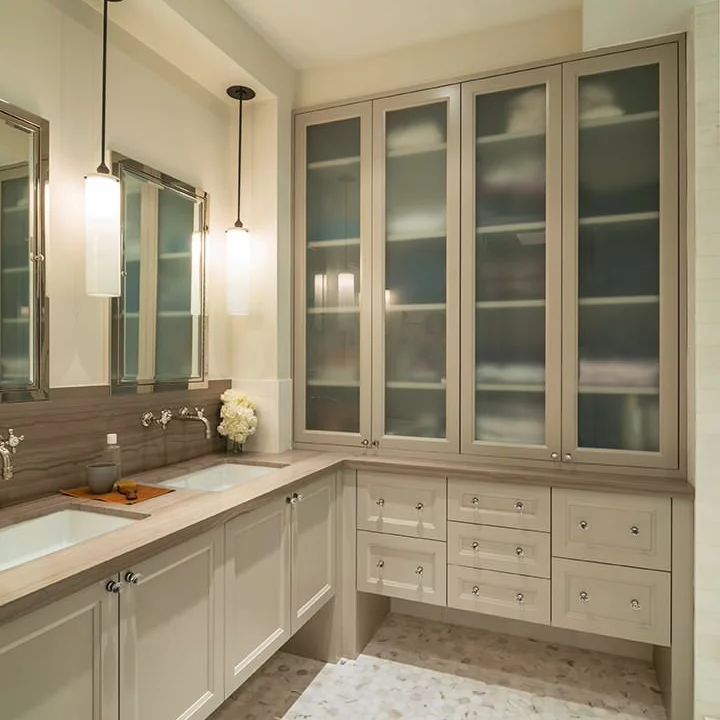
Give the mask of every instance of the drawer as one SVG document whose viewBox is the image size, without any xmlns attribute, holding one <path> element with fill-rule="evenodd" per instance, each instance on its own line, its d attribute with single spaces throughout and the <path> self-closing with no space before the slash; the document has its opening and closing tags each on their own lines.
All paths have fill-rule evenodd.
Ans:
<svg viewBox="0 0 720 720">
<path fill-rule="evenodd" d="M 669 498 L 557 489 L 553 493 L 553 510 L 552 541 L 553 556 L 661 570 L 671 570 L 671 502 Z"/>
<path fill-rule="evenodd" d="M 359 471 L 357 485 L 357 528 L 363 530 L 439 540 L 446 540 L 446 477 L 415 477 L 411 475 L 404 475 Z"/>
<path fill-rule="evenodd" d="M 520 576 L 486 570 L 457 567 L 450 565 L 448 569 L 448 607 L 473 611 L 496 616 L 546 624 L 550 624 L 550 580 Z"/>
<path fill-rule="evenodd" d="M 546 533 L 498 527 L 473 525 L 465 523 L 448 522 L 448 563 L 469 567 L 544 578 L 550 578 L 550 536 Z"/>
<path fill-rule="evenodd" d="M 448 488 L 448 519 L 463 522 L 549 532 L 550 528 L 550 488 L 502 482 L 485 482 L 450 478 Z"/>
<path fill-rule="evenodd" d="M 666 572 L 623 567 L 554 558 L 552 567 L 553 625 L 560 627 L 658 645 L 670 646 L 670 607 L 671 575 Z"/>
<path fill-rule="evenodd" d="M 446 546 L 444 542 L 358 531 L 357 536 L 357 590 L 444 606 L 446 602 Z"/>
</svg>

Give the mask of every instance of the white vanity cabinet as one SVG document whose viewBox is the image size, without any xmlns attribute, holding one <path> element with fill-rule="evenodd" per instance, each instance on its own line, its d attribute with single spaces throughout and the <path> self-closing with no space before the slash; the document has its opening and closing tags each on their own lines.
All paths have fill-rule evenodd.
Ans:
<svg viewBox="0 0 720 720">
<path fill-rule="evenodd" d="M 202 720 L 224 701 L 222 588 L 223 550 L 223 528 L 216 528 L 135 565 L 121 574 L 122 588 L 119 606 L 120 630 L 120 720 Z"/>
<path fill-rule="evenodd" d="M 97 583 L 71 596 L 0 626 L 0 716 L 14 720 L 46 720 L 50 718 L 80 720 L 117 720 L 118 716 L 118 596 L 107 592 L 103 583 Z"/>
</svg>

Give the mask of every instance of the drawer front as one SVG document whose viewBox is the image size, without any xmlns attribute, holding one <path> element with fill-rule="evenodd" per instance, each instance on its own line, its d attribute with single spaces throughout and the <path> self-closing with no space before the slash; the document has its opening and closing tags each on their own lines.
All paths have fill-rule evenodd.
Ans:
<svg viewBox="0 0 720 720">
<path fill-rule="evenodd" d="M 481 526 L 450 521 L 448 525 L 448 562 L 455 565 L 544 578 L 550 578 L 550 537 L 547 533 L 489 526 Z"/>
<path fill-rule="evenodd" d="M 446 477 L 432 477 L 420 478 L 409 475 L 404 475 L 359 471 L 357 486 L 357 528 L 363 530 L 439 540 L 446 540 Z"/>
<path fill-rule="evenodd" d="M 670 574 L 666 572 L 622 567 L 554 558 L 553 563 L 553 625 L 565 628 L 659 645 L 670 646 Z"/>
<path fill-rule="evenodd" d="M 661 570 L 671 570 L 671 500 L 667 498 L 558 489 L 553 491 L 553 556 Z"/>
<path fill-rule="evenodd" d="M 550 532 L 550 488 L 543 487 L 504 483 L 473 481 L 450 478 L 448 488 L 448 518 L 455 521 Z"/>
<path fill-rule="evenodd" d="M 446 602 L 446 546 L 444 542 L 379 534 L 369 532 L 357 531 L 357 589 L 361 591 L 444 606 Z"/>
<path fill-rule="evenodd" d="M 546 624 L 550 623 L 550 580 L 520 576 L 486 570 L 457 567 L 450 565 L 448 569 L 448 607 L 473 611 L 496 616 Z"/>
</svg>

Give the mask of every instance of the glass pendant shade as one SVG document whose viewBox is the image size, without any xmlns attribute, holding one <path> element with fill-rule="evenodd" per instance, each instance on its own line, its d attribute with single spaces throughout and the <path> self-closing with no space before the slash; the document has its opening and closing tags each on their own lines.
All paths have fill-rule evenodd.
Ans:
<svg viewBox="0 0 720 720">
<path fill-rule="evenodd" d="M 86 246 L 86 290 L 88 295 L 102 297 L 119 297 L 121 293 L 121 277 L 122 251 L 120 218 L 121 212 L 121 197 L 119 179 L 109 174 L 98 173 L 85 176 L 85 224 Z"/>
<path fill-rule="evenodd" d="M 252 239 L 248 230 L 242 227 L 232 227 L 226 231 L 226 272 L 227 310 L 230 315 L 241 316 L 249 315 L 250 311 L 251 282 L 252 270 Z"/>
</svg>

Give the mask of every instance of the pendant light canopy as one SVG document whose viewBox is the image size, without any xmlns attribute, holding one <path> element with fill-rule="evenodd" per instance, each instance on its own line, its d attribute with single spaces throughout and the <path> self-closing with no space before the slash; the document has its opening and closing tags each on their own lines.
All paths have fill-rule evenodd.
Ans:
<svg viewBox="0 0 720 720">
<path fill-rule="evenodd" d="M 237 205 L 237 217 L 233 227 L 229 228 L 226 232 L 226 273 L 227 305 L 228 313 L 232 315 L 249 315 L 250 286 L 252 267 L 252 243 L 249 231 L 244 226 L 240 218 L 241 186 L 242 132 L 243 108 L 243 102 L 253 99 L 256 92 L 247 86 L 232 86 L 227 89 L 228 95 L 239 102 Z"/>
<path fill-rule="evenodd" d="M 88 295 L 102 297 L 117 297 L 121 295 L 121 273 L 122 251 L 120 221 L 121 196 L 119 179 L 112 175 L 105 161 L 106 127 L 107 63 L 108 2 L 118 2 L 122 0 L 103 0 L 102 76 L 101 147 L 100 163 L 95 172 L 85 177 L 86 274 L 86 290 Z"/>
</svg>

